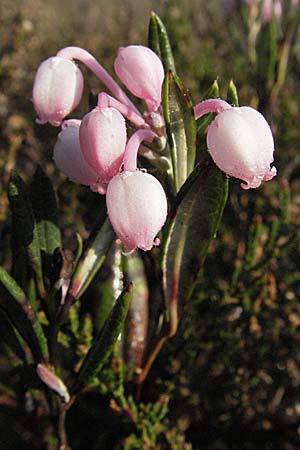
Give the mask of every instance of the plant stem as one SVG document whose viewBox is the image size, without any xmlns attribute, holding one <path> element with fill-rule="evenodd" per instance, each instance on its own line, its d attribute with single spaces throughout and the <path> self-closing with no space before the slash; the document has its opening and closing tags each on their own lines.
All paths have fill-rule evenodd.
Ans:
<svg viewBox="0 0 300 450">
<path fill-rule="evenodd" d="M 131 137 L 128 142 L 126 146 L 124 157 L 124 171 L 136 172 L 137 166 L 137 156 L 138 150 L 140 146 L 143 141 L 152 142 L 155 136 L 155 133 L 149 130 L 137 130 Z"/>
<path fill-rule="evenodd" d="M 204 100 L 194 106 L 194 111 L 195 119 L 198 119 L 204 115 L 210 113 L 219 113 L 227 109 L 231 108 L 231 105 L 225 101 L 219 98 L 217 99 L 210 99 Z"/>
<path fill-rule="evenodd" d="M 112 107 L 116 109 L 126 118 L 134 125 L 138 128 L 149 128 L 149 125 L 145 121 L 141 115 L 137 114 L 133 108 L 120 102 L 106 93 L 102 91 L 98 96 L 98 102 L 97 106 L 100 108 L 105 107 Z"/>
<path fill-rule="evenodd" d="M 154 346 L 149 355 L 143 367 L 141 372 L 138 376 L 136 381 L 138 385 L 141 385 L 144 381 L 147 376 L 152 365 L 159 353 L 164 344 L 168 338 L 169 337 L 168 333 L 162 332 L 162 333 L 158 338 L 154 345 Z"/>
<path fill-rule="evenodd" d="M 69 446 L 67 441 L 67 437 L 65 427 L 65 423 L 66 411 L 65 407 L 61 402 L 59 408 L 60 408 L 58 420 L 58 431 L 59 443 L 58 450 L 71 450 Z"/>
<path fill-rule="evenodd" d="M 140 113 L 122 89 L 111 76 L 104 68 L 96 59 L 95 57 L 85 50 L 79 47 L 72 46 L 66 47 L 60 50 L 56 56 L 69 59 L 76 59 L 84 63 L 102 82 L 112 93 L 119 101 L 127 105 L 133 109 L 137 113 L 135 114 L 141 115 Z"/>
</svg>

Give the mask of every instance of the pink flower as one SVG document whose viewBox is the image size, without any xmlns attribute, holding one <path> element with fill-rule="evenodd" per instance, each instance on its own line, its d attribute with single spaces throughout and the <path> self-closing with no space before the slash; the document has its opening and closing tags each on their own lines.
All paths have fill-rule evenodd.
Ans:
<svg viewBox="0 0 300 450">
<path fill-rule="evenodd" d="M 88 164 L 83 157 L 80 147 L 79 138 L 79 129 L 81 122 L 80 120 L 72 119 L 63 122 L 62 127 L 62 131 L 59 133 L 57 141 L 54 148 L 53 158 L 56 165 L 71 181 L 85 185 L 96 185 L 98 177 L 96 173 Z"/>
<path fill-rule="evenodd" d="M 118 174 L 110 181 L 107 190 L 106 199 L 108 214 L 112 225 L 115 230 L 117 235 L 124 244 L 128 253 L 137 247 L 145 251 L 150 250 L 153 245 L 158 245 L 160 241 L 155 238 L 165 222 L 167 213 L 167 200 L 163 188 L 157 179 L 151 175 L 138 170 L 134 172 L 126 171 Z"/>
<path fill-rule="evenodd" d="M 79 133 L 80 146 L 83 156 L 86 161 L 94 170 L 98 176 L 98 181 L 102 184 L 104 191 L 107 184 L 120 170 L 123 160 L 126 144 L 126 129 L 125 120 L 121 114 L 115 109 L 111 107 L 106 107 L 102 108 L 96 108 L 84 116 L 80 126 Z"/>
<path fill-rule="evenodd" d="M 260 187 L 261 182 L 271 180 L 276 174 L 276 167 L 269 168 L 273 161 L 274 145 L 273 135 L 270 127 L 262 114 L 250 107 L 243 107 L 230 107 L 220 112 L 209 126 L 207 133 L 207 143 L 208 151 L 212 157 L 217 166 L 228 175 L 238 178 L 244 181 L 241 185 L 244 189 Z"/>
<path fill-rule="evenodd" d="M 80 102 L 83 90 L 83 77 L 81 72 L 74 62 L 64 58 L 58 57 L 51 57 L 41 63 L 37 71 L 34 82 L 33 91 L 33 104 L 38 115 L 37 122 L 42 124 L 48 122 L 54 126 L 59 126 L 65 116 L 75 109 Z"/>
<path fill-rule="evenodd" d="M 161 103 L 161 91 L 164 78 L 164 70 L 161 62 L 158 56 L 150 49 L 146 47 L 137 45 L 131 45 L 131 46 L 119 48 L 117 57 L 114 64 L 115 72 L 130 92 L 145 101 L 149 111 L 154 111 L 158 109 Z"/>
<path fill-rule="evenodd" d="M 150 250 L 153 245 L 159 245 L 159 240 L 155 237 L 162 227 L 166 219 L 167 211 L 167 200 L 163 188 L 157 179 L 151 175 L 137 169 L 137 153 L 142 141 L 152 142 L 156 135 L 151 130 L 138 130 L 131 137 L 127 143 L 124 158 L 124 171 L 115 176 L 108 184 L 106 199 L 107 209 L 111 223 L 116 233 L 125 246 L 129 253 L 137 247 L 143 250 Z"/>
</svg>

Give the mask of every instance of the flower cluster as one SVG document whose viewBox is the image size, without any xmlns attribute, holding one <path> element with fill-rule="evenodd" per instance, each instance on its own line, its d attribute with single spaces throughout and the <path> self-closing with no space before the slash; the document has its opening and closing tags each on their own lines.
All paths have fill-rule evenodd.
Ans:
<svg viewBox="0 0 300 450">
<path fill-rule="evenodd" d="M 137 168 L 137 154 L 143 141 L 150 142 L 160 139 L 164 125 L 161 109 L 161 94 L 164 77 L 164 71 L 161 61 L 155 53 L 147 47 L 132 45 L 119 50 L 114 64 L 115 72 L 126 88 L 135 96 L 144 101 L 148 111 L 142 115 L 124 91 L 92 55 L 79 47 L 67 47 L 59 51 L 57 55 L 42 62 L 36 74 L 33 91 L 33 102 L 38 115 L 38 123 L 48 122 L 54 126 L 62 126 L 54 150 L 54 160 L 58 168 L 73 181 L 90 187 L 93 191 L 106 195 L 107 210 L 111 223 L 129 253 L 137 247 L 143 250 L 150 250 L 153 245 L 159 245 L 159 240 L 156 236 L 164 224 L 167 216 L 167 200 L 163 188 L 157 179 L 144 171 Z M 273 160 L 274 145 L 272 133 L 268 124 L 261 114 L 249 107 L 234 108 L 221 99 L 210 99 L 195 105 L 194 110 L 196 120 L 210 111 L 218 114 L 207 130 L 207 148 L 216 165 L 228 175 L 241 179 L 243 188 L 257 187 L 263 182 L 275 177 L 276 169 L 269 166 Z M 109 90 L 113 97 L 104 92 L 99 93 L 97 107 L 88 113 L 81 119 L 64 120 L 66 116 L 76 108 L 80 101 L 83 90 L 83 75 L 74 60 L 79 60 L 92 70 Z M 132 123 L 136 131 L 128 139 L 126 124 L 126 120 Z"/>
<path fill-rule="evenodd" d="M 150 250 L 153 245 L 158 245 L 159 241 L 156 236 L 166 220 L 167 210 L 167 200 L 163 188 L 157 179 L 151 175 L 137 169 L 137 153 L 143 141 L 152 142 L 156 135 L 139 111 L 125 93 L 94 57 L 79 47 L 68 47 L 61 50 L 57 55 L 42 62 L 35 77 L 33 92 L 33 102 L 38 115 L 37 123 L 48 123 L 54 126 L 62 125 L 54 150 L 53 158 L 57 167 L 73 181 L 90 187 L 93 191 L 106 195 L 108 214 L 115 231 L 129 252 L 137 247 L 143 250 Z M 119 49 L 115 64 L 115 70 L 119 78 L 131 93 L 144 100 L 148 110 L 148 117 L 160 115 L 158 111 L 161 103 L 161 89 L 164 77 L 164 70 L 161 62 L 154 52 L 144 46 L 129 46 Z M 80 101 L 83 90 L 83 75 L 73 59 L 81 60 L 94 72 L 115 97 L 103 92 L 98 95 L 98 106 L 88 113 L 80 120 L 76 119 L 64 120 L 66 116 L 76 108 Z M 137 130 L 128 141 L 125 118 L 133 124 Z"/>
</svg>

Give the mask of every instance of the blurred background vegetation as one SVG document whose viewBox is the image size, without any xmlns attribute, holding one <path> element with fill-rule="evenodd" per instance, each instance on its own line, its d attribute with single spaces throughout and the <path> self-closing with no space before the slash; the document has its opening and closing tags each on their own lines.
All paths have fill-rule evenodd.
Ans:
<svg viewBox="0 0 300 450">
<path fill-rule="evenodd" d="M 242 192 L 236 179 L 231 181 L 229 199 L 220 230 L 210 250 L 201 281 L 184 313 L 177 335 L 166 344 L 150 372 L 142 393 L 143 406 L 140 412 L 140 423 L 134 426 L 123 418 L 119 406 L 105 393 L 86 392 L 70 410 L 67 417 L 67 431 L 71 449 L 156 449 L 241 450 L 298 449 L 300 444 L 300 272 L 299 239 L 300 205 L 300 129 L 299 125 L 300 57 L 300 36 L 296 26 L 291 38 L 286 75 L 275 93 L 262 89 L 259 54 L 263 45 L 251 47 L 245 2 L 236 2 L 236 10 L 225 11 L 224 2 L 213 0 L 163 0 L 159 1 L 107 0 L 0 0 L 0 263 L 8 269 L 11 265 L 10 245 L 11 227 L 6 190 L 11 170 L 15 167 L 25 180 L 29 180 L 39 163 L 52 179 L 57 193 L 64 247 L 75 251 L 77 231 L 85 238 L 96 220 L 101 204 L 98 196 L 85 188 L 71 183 L 55 169 L 51 159 L 57 131 L 49 126 L 37 126 L 31 100 L 32 83 L 39 63 L 66 45 L 79 45 L 94 54 L 111 73 L 117 47 L 132 44 L 147 44 L 147 28 L 151 9 L 161 16 L 168 30 L 179 74 L 195 102 L 201 100 L 214 80 L 218 79 L 222 96 L 226 97 L 227 84 L 232 78 L 238 89 L 240 103 L 255 106 L 264 112 L 273 129 L 276 144 L 275 161 L 279 176 L 257 190 Z M 4 318 L 0 315 L 0 442 L 2 450 L 51 448 L 51 428 L 41 407 L 34 403 L 25 380 L 19 375 L 6 376 L 17 357 L 7 344 L 7 331 Z M 291 14 L 287 0 L 276 43 L 277 57 L 282 51 L 291 28 Z M 85 95 L 77 111 L 79 117 L 88 110 L 90 91 L 98 91 L 102 88 L 97 78 L 85 71 Z M 102 273 L 82 299 L 85 321 L 97 299 Z M 107 368 L 107 376 L 114 387 L 114 369 Z M 277 59 L 274 64 L 275 73 L 279 64 Z"/>
</svg>

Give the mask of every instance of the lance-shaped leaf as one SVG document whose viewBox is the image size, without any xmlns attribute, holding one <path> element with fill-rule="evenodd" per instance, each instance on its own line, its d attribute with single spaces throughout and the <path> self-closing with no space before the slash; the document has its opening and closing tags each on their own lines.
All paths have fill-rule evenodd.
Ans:
<svg viewBox="0 0 300 450">
<path fill-rule="evenodd" d="M 28 196 L 27 189 L 23 181 L 16 172 L 13 172 L 11 176 L 8 188 L 8 194 L 10 207 L 12 214 L 12 241 L 13 253 L 18 257 L 25 249 L 32 267 L 36 275 L 37 282 L 40 292 L 44 292 L 41 256 L 36 226 L 31 205 Z"/>
<path fill-rule="evenodd" d="M 69 292 L 68 296 L 73 299 L 77 299 L 82 295 L 89 285 L 97 271 L 99 270 L 105 258 L 107 253 L 115 238 L 115 233 L 108 219 L 108 217 L 104 222 L 94 238 L 87 247 L 84 253 L 78 263 L 70 284 Z"/>
<path fill-rule="evenodd" d="M 124 287 L 122 260 L 122 243 L 115 242 L 111 247 L 105 260 L 99 272 L 99 299 L 97 312 L 96 325 L 97 332 L 101 330 L 108 316 Z"/>
<path fill-rule="evenodd" d="M 13 278 L 0 266 L 0 285 L 6 289 L 2 289 L 2 294 L 0 297 L 0 306 L 8 316 L 11 321 L 30 348 L 34 357 L 37 361 L 46 360 L 48 359 L 48 348 L 46 338 L 40 323 L 39 322 L 36 314 L 23 291 Z"/>
<path fill-rule="evenodd" d="M 149 295 L 147 281 L 143 261 L 139 253 L 136 250 L 133 254 L 123 257 L 124 275 L 125 283 L 133 282 L 133 288 L 132 299 L 129 308 L 128 314 L 125 325 L 124 338 L 124 354 L 127 370 L 127 378 L 130 380 L 138 368 L 139 370 L 142 366 L 147 341 L 148 321 L 148 299 Z"/>
<path fill-rule="evenodd" d="M 90 350 L 84 360 L 78 374 L 78 380 L 75 391 L 81 386 L 89 383 L 99 372 L 110 355 L 121 332 L 126 318 L 132 293 L 132 284 L 129 284 L 122 292 L 116 302 L 102 329 L 96 338 Z"/>
<path fill-rule="evenodd" d="M 80 258 L 82 254 L 83 248 L 83 240 L 80 234 L 78 233 L 76 233 L 77 245 L 74 262 L 74 267 L 76 267 L 78 262 L 79 262 Z"/>
<path fill-rule="evenodd" d="M 257 66 L 256 70 L 257 76 L 257 88 L 261 103 L 263 104 L 267 101 L 274 83 L 276 72 L 276 62 L 277 42 L 280 35 L 279 27 L 277 21 L 271 19 L 271 21 L 263 25 L 257 39 Z"/>
<path fill-rule="evenodd" d="M 178 194 L 168 224 L 167 232 L 163 244 L 162 269 L 163 277 L 162 281 L 165 300 L 169 317 L 169 335 L 173 335 L 177 330 L 178 312 L 189 298 L 192 292 L 199 273 L 206 257 L 209 245 L 215 235 L 222 216 L 228 193 L 228 181 L 225 174 L 216 167 L 209 157 L 198 165 Z"/>
<path fill-rule="evenodd" d="M 174 59 L 167 32 L 165 27 L 161 19 L 153 12 L 151 12 L 148 35 L 148 44 L 151 49 L 159 56 L 162 61 L 165 71 L 171 70 L 175 75 L 176 71 Z"/>
<path fill-rule="evenodd" d="M 34 175 L 30 188 L 31 198 L 36 224 L 37 234 L 40 248 L 45 257 L 45 263 L 47 274 L 48 276 L 50 271 L 49 265 L 51 264 L 50 257 L 52 257 L 53 253 L 56 248 L 61 246 L 61 235 L 57 224 L 58 222 L 58 212 L 55 194 L 51 183 L 42 168 L 38 167 Z"/>
<path fill-rule="evenodd" d="M 24 343 L 16 329 L 13 325 L 5 311 L 0 308 L 0 326 L 1 332 L 0 349 L 0 353 L 4 354 L 5 353 L 9 353 L 13 352 L 14 356 L 12 360 L 13 364 L 17 364 L 19 363 L 18 357 L 19 358 L 25 363 L 27 363 L 27 356 L 25 351 L 23 347 Z M 18 358 L 15 358 L 17 354 Z"/>
<path fill-rule="evenodd" d="M 237 89 L 233 81 L 234 80 L 230 80 L 227 91 L 227 102 L 236 107 L 240 106 L 239 105 L 239 102 Z"/>
<path fill-rule="evenodd" d="M 194 118 L 193 107 L 192 103 L 179 78 L 170 71 L 165 75 L 162 91 L 162 102 L 168 140 L 171 156 L 173 171 L 173 180 L 175 191 L 178 191 L 194 168 L 196 147 L 196 122 Z"/>
</svg>

